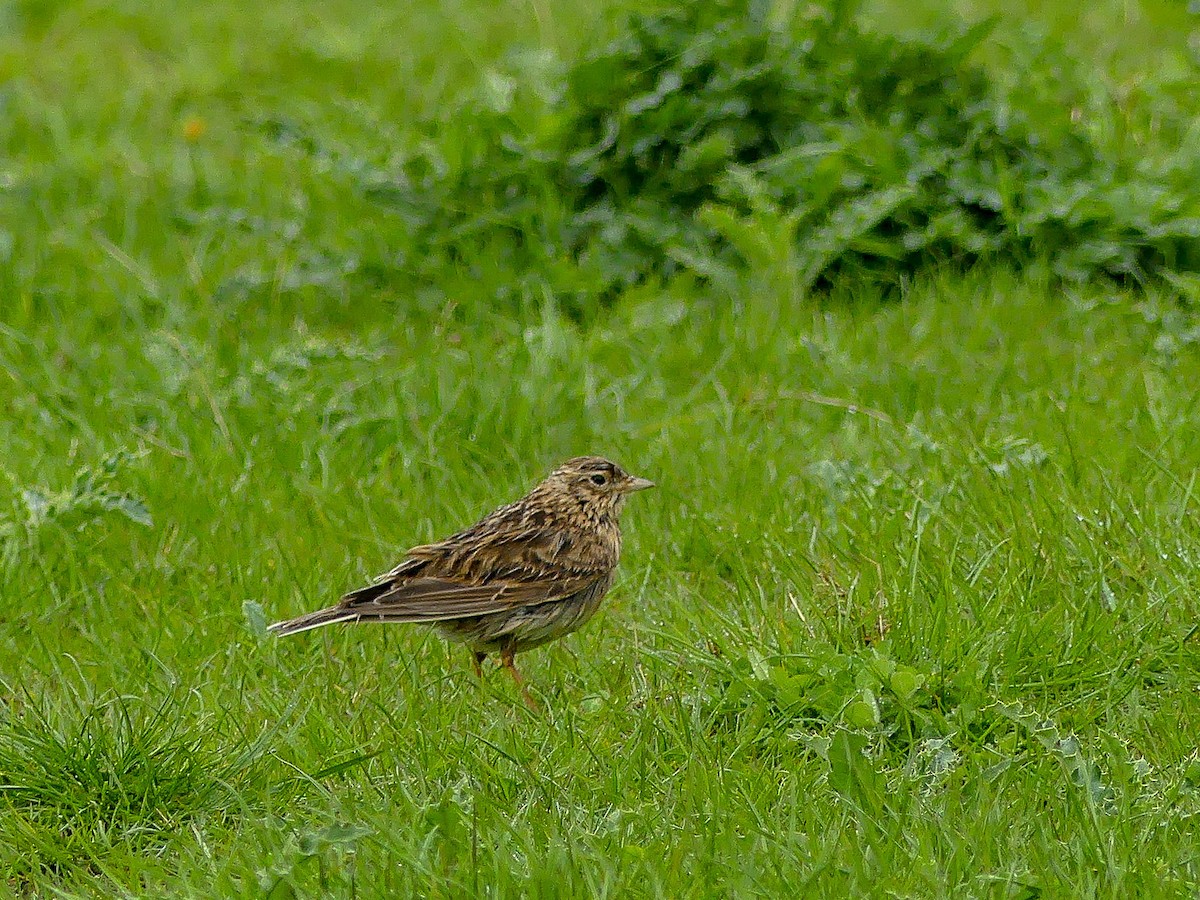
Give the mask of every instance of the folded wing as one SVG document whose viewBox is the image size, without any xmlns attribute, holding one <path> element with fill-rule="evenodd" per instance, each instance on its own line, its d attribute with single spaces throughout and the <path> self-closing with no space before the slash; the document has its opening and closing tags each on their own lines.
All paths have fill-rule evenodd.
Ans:
<svg viewBox="0 0 1200 900">
<path fill-rule="evenodd" d="M 374 583 L 345 595 L 336 606 L 272 625 L 271 630 L 283 636 L 336 622 L 363 622 L 428 623 L 487 615 L 518 607 L 558 601 L 577 594 L 607 577 L 617 560 L 600 549 L 581 546 L 558 529 L 499 535 L 472 543 L 454 539 L 413 548 L 403 561 Z"/>
<path fill-rule="evenodd" d="M 442 578 L 428 577 L 403 578 L 372 585 L 348 594 L 337 608 L 356 613 L 359 619 L 401 622 L 434 622 L 489 614 L 523 606 L 559 600 L 570 596 L 589 586 L 599 576 L 581 577 L 577 576 L 529 581 L 492 581 L 485 584 L 464 584 Z"/>
</svg>

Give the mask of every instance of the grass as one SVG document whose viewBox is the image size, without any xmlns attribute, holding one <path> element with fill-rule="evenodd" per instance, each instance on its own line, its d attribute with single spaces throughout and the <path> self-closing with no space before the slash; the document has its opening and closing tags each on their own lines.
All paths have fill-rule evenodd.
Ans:
<svg viewBox="0 0 1200 900">
<path fill-rule="evenodd" d="M 345 264 L 388 255 L 387 220 L 314 163 L 301 169 L 253 124 L 266 115 L 304 115 L 349 145 L 379 146 L 377 131 L 429 114 L 515 40 L 530 36 L 569 53 L 587 39 L 568 4 L 449 5 L 424 17 L 345 1 L 248 11 L 231 4 L 150 13 L 139 4 L 16 4 L 7 11 L 0 257 L 0 881 L 13 896 L 979 896 L 1191 896 L 1200 886 L 1194 827 L 1200 811 L 1200 603 L 1197 599 L 1198 321 L 1191 307 L 1164 293 L 1061 288 L 998 268 L 961 277 L 932 272 L 893 303 L 850 290 L 816 301 L 788 292 L 786 253 L 728 292 L 686 282 L 634 289 L 581 326 L 543 296 L 524 297 L 516 315 L 485 303 L 486 292 L 448 271 L 443 292 L 412 297 Z M 563 456 L 604 452 L 662 486 L 629 504 L 621 580 L 587 629 L 523 659 L 545 714 L 531 715 L 501 672 L 474 683 L 465 653 L 416 628 L 330 629 L 280 642 L 263 638 L 260 622 L 313 608 L 393 563 L 400 548 L 443 534 L 522 491 Z"/>
</svg>

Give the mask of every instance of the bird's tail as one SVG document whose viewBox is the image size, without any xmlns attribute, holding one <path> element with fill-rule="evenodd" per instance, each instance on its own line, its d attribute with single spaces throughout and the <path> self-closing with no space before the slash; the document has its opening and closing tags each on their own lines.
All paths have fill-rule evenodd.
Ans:
<svg viewBox="0 0 1200 900">
<path fill-rule="evenodd" d="M 277 622 L 269 626 L 268 631 L 279 636 L 294 634 L 337 622 L 358 620 L 359 616 L 358 611 L 337 606 L 307 614 L 293 619 Z"/>
</svg>

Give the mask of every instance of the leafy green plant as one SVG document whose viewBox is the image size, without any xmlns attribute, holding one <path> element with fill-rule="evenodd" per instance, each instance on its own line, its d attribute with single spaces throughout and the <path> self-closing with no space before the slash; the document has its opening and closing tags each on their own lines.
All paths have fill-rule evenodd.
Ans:
<svg viewBox="0 0 1200 900">
<path fill-rule="evenodd" d="M 1191 174 L 1200 155 L 1194 145 L 1153 168 L 1100 146 L 1056 99 L 1031 75 L 1004 89 L 970 57 L 991 28 L 988 21 L 941 36 L 900 38 L 873 33 L 857 24 L 855 2 L 788 7 L 747 0 L 692 1 L 632 14 L 614 41 L 557 72 L 544 66 L 509 77 L 494 72 L 448 129 L 445 122 L 407 158 L 398 179 L 352 162 L 348 168 L 370 194 L 401 214 L 412 238 L 399 266 L 431 279 L 448 264 L 471 272 L 498 265 L 515 269 L 516 283 L 539 282 L 576 299 L 684 271 L 717 279 L 779 263 L 797 291 L 847 278 L 900 282 L 929 265 L 964 265 L 990 257 L 1043 266 L 1063 279 L 1132 278 L 1200 269 L 1200 197 Z M 1069 63 L 1047 51 L 1038 64 L 1067 78 Z M 297 144 L 320 153 L 309 138 Z"/>
<path fill-rule="evenodd" d="M 41 488 L 24 488 L 21 493 L 28 515 L 28 526 L 35 528 L 48 521 L 62 520 L 75 515 L 93 517 L 104 512 L 118 512 L 136 523 L 148 526 L 153 524 L 152 516 L 145 501 L 130 492 L 116 489 L 115 484 L 120 469 L 136 455 L 128 451 L 119 451 L 107 456 L 94 466 L 85 466 L 78 469 L 69 487 L 59 490 Z"/>
<path fill-rule="evenodd" d="M 140 454 L 122 450 L 104 457 L 98 464 L 79 467 L 68 487 L 57 489 L 40 486 L 19 488 L 19 505 L 10 515 L 0 514 L 0 560 L 9 565 L 29 547 L 31 539 L 44 524 L 52 522 L 77 525 L 88 523 L 108 513 L 115 512 L 141 525 L 152 526 L 153 519 L 147 502 L 132 492 L 117 488 L 120 471 Z"/>
<path fill-rule="evenodd" d="M 372 829 L 361 825 L 345 823 L 334 823 L 317 830 L 302 834 L 275 865 L 260 874 L 258 884 L 261 896 L 270 900 L 283 900 L 299 896 L 293 876 L 299 869 L 310 868 L 315 863 L 319 870 L 319 882 L 323 891 L 330 890 L 330 882 L 326 870 L 326 858 L 333 858 L 340 862 L 342 857 L 354 854 L 358 840 L 373 834 Z"/>
<path fill-rule="evenodd" d="M 918 736 L 941 735 L 951 730 L 945 719 L 946 705 L 954 703 L 947 688 L 939 688 L 934 671 L 900 663 L 876 647 L 848 653 L 828 647 L 818 647 L 803 655 L 783 654 L 767 657 L 751 647 L 746 656 L 731 663 L 732 674 L 720 706 L 726 713 L 741 716 L 752 729 L 794 727 L 804 719 L 877 733 L 886 737 L 896 735 L 909 744 Z"/>
<path fill-rule="evenodd" d="M 1113 789 L 1105 782 L 1098 766 L 1084 754 L 1076 737 L 1070 734 L 1063 734 L 1054 722 L 1039 715 L 1018 702 L 1012 703 L 1001 703 L 996 704 L 997 712 L 1004 718 L 1015 724 L 1040 747 L 1060 760 L 1072 784 L 1081 790 L 1089 802 L 1106 811 L 1111 811 L 1115 795 Z"/>
</svg>

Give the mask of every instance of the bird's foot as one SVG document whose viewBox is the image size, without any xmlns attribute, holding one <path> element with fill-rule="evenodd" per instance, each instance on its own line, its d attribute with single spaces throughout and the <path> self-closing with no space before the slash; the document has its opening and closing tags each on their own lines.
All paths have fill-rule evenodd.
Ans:
<svg viewBox="0 0 1200 900">
<path fill-rule="evenodd" d="M 523 699 L 527 707 L 534 712 L 540 712 L 540 706 L 528 691 L 523 677 L 517 669 L 514 660 L 514 653 L 510 648 L 501 652 L 501 664 L 510 674 L 521 691 Z"/>
</svg>

